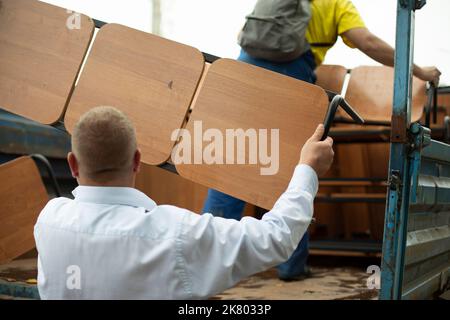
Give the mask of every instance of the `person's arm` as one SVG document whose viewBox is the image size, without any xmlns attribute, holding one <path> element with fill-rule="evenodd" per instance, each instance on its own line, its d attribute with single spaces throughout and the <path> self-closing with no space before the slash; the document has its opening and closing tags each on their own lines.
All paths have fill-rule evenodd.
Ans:
<svg viewBox="0 0 450 320">
<path fill-rule="evenodd" d="M 384 41 L 372 33 L 366 28 L 353 28 L 341 34 L 356 47 L 368 56 L 380 63 L 387 66 L 394 66 L 394 57 L 395 53 L 392 47 Z M 414 75 L 423 80 L 432 82 L 437 86 L 439 82 L 439 78 L 442 73 L 435 67 L 420 67 L 414 64 L 413 71 Z"/>
<path fill-rule="evenodd" d="M 332 140 L 319 141 L 325 129 L 321 126 L 303 147 L 301 158 L 287 189 L 276 202 L 272 210 L 265 214 L 261 220 L 257 220 L 251 217 L 245 217 L 239 221 L 214 217 L 208 214 L 200 216 L 192 214 L 186 214 L 181 227 L 179 246 L 178 250 L 182 256 L 180 263 L 182 267 L 180 274 L 188 291 L 192 298 L 205 298 L 218 293 L 234 285 L 243 278 L 274 266 L 287 260 L 297 246 L 307 229 L 311 221 L 313 213 L 313 201 L 318 189 L 318 176 L 327 171 L 333 160 Z"/>
</svg>

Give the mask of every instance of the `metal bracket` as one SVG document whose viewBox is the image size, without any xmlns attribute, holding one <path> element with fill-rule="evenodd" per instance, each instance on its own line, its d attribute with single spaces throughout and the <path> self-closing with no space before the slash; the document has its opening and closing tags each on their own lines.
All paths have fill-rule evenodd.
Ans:
<svg viewBox="0 0 450 320">
<path fill-rule="evenodd" d="M 419 10 L 424 6 L 426 5 L 426 0 L 416 0 L 415 3 L 415 10 Z"/>
<path fill-rule="evenodd" d="M 426 4 L 426 0 L 415 0 L 413 4 L 415 6 L 410 10 L 420 10 Z M 400 0 L 400 4 L 402 8 L 408 8 L 411 2 L 409 1 L 411 0 Z"/>
<path fill-rule="evenodd" d="M 422 158 L 421 154 L 424 147 L 428 146 L 431 142 L 431 131 L 429 128 L 422 126 L 418 123 L 413 123 L 410 128 L 408 132 L 409 137 L 411 142 L 409 146 L 408 157 L 411 159 L 410 164 L 411 188 L 410 197 L 410 202 L 415 204 L 417 195 L 416 191 L 418 187 L 421 163 Z"/>
<path fill-rule="evenodd" d="M 389 178 L 388 185 L 390 190 L 395 191 L 397 191 L 401 196 L 401 192 L 400 192 L 403 186 L 401 177 L 400 176 L 400 171 L 398 170 L 392 170 Z M 399 202 L 401 199 L 401 197 L 399 197 Z"/>
<path fill-rule="evenodd" d="M 364 120 L 348 103 L 342 96 L 330 91 L 326 91 L 329 99 L 331 101 L 328 107 L 327 113 L 324 120 L 324 124 L 325 130 L 321 140 L 325 140 L 328 135 L 336 113 L 339 106 L 352 118 L 355 123 L 360 124 L 364 124 Z"/>
<path fill-rule="evenodd" d="M 420 152 L 423 148 L 430 144 L 431 140 L 431 131 L 429 128 L 422 126 L 418 123 L 413 123 L 408 131 L 409 138 L 410 142 L 409 147 L 409 153 L 410 155 L 415 152 L 418 151 Z"/>
</svg>

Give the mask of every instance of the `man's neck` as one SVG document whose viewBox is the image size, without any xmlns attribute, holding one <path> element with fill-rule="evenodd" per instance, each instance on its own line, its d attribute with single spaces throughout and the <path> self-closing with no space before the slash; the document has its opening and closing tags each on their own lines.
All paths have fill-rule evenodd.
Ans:
<svg viewBox="0 0 450 320">
<path fill-rule="evenodd" d="M 132 178 L 123 179 L 119 179 L 104 181 L 98 181 L 87 178 L 85 178 L 79 177 L 77 180 L 79 185 L 82 186 L 104 187 L 122 187 L 135 188 L 135 181 L 134 177 Z"/>
</svg>

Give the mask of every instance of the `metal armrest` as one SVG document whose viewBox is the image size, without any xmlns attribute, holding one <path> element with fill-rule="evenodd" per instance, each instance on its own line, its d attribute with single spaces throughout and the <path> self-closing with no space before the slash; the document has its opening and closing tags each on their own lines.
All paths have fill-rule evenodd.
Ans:
<svg viewBox="0 0 450 320">
<path fill-rule="evenodd" d="M 360 124 L 364 124 L 364 120 L 348 103 L 343 97 L 337 94 L 330 91 L 326 91 L 328 95 L 329 99 L 331 99 L 324 122 L 325 130 L 324 134 L 321 140 L 326 139 L 330 130 L 331 124 L 333 123 L 338 107 L 340 107 L 353 119 L 355 123 Z"/>
<path fill-rule="evenodd" d="M 431 125 L 431 113 L 433 113 L 433 123 L 436 124 L 437 122 L 437 100 L 438 90 L 434 84 L 430 82 L 429 83 L 429 87 L 427 95 L 427 102 L 424 108 L 425 110 L 426 117 L 425 118 L 425 126 L 429 128 Z"/>
<path fill-rule="evenodd" d="M 50 163 L 46 157 L 42 155 L 38 154 L 34 154 L 29 156 L 36 162 L 41 163 L 45 167 L 47 171 L 53 187 L 56 197 L 61 197 L 62 193 L 59 185 L 57 181 L 52 167 Z"/>
</svg>

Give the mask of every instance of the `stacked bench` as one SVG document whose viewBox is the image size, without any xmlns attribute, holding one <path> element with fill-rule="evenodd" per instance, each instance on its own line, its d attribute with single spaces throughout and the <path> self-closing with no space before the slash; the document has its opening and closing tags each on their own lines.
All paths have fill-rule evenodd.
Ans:
<svg viewBox="0 0 450 320">
<path fill-rule="evenodd" d="M 188 180 L 209 188 L 214 188 L 269 210 L 287 185 L 303 144 L 319 123 L 326 121 L 337 100 L 348 110 L 337 112 L 343 123 L 332 128 L 330 134 L 339 142 L 354 142 L 356 138 L 366 141 L 373 138 L 374 127 L 361 124 L 361 118 L 383 129 L 381 135 L 377 130 L 376 139 L 389 142 L 392 93 L 393 69 L 378 67 L 362 67 L 352 70 L 346 96 L 349 105 L 329 92 L 341 93 L 348 71 L 341 66 L 324 66 L 318 69 L 319 85 L 313 85 L 233 60 L 223 59 L 207 62 L 201 52 L 194 48 L 116 24 L 107 24 L 101 28 L 93 42 L 94 26 L 92 19 L 82 15 L 80 29 L 69 30 L 66 26 L 68 16 L 66 10 L 36 1 L 22 0 L 3 0 L 0 14 L 0 107 L 13 113 L 46 125 L 56 125 L 62 122 L 70 133 L 79 117 L 90 108 L 101 105 L 110 105 L 120 109 L 135 123 L 143 163 L 152 166 L 167 166 Z M 195 121 L 202 121 L 203 130 L 216 129 L 222 132 L 229 128 L 279 130 L 279 169 L 275 175 L 261 175 L 261 169 L 267 169 L 262 163 L 233 165 L 213 164 L 170 164 L 170 156 L 181 139 L 173 139 L 172 133 L 178 129 L 184 129 L 193 134 Z M 0 221 L 15 221 L 2 226 L 0 237 L 0 257 L 6 262 L 33 248 L 31 226 L 48 197 L 41 187 L 37 187 L 36 204 L 16 211 L 0 207 Z M 357 202 L 371 198 L 384 203 L 384 194 L 334 192 L 337 188 L 374 186 L 384 188 L 382 181 L 324 179 L 321 183 L 321 193 L 317 199 L 335 202 L 353 200 Z M 3 203 L 16 199 L 11 194 L 20 193 L 28 198 L 29 184 L 18 184 L 24 177 L 13 172 L 17 165 L 34 177 L 34 186 L 39 184 L 31 160 L 25 158 L 0 167 L 0 174 L 7 174 L 5 187 L 9 191 L 0 193 Z M 424 82 L 415 81 L 414 93 L 413 122 L 423 118 L 423 107 L 426 101 Z M 340 167 L 350 166 L 350 161 L 338 159 Z M 332 188 L 332 192 L 322 192 L 324 187 Z M 350 121 L 360 121 L 359 125 L 349 124 Z M 86 58 L 90 44 L 92 49 Z M 194 147 L 203 149 L 203 144 Z M 357 111 L 352 113 L 350 105 Z M 9 189 L 10 184 L 18 187 Z"/>
</svg>

